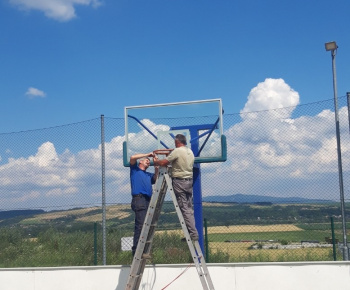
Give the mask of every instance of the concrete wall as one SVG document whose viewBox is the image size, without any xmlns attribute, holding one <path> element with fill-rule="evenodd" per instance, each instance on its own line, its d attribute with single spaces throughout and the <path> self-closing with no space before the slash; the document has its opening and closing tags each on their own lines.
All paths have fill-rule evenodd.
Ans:
<svg viewBox="0 0 350 290">
<path fill-rule="evenodd" d="M 225 290 L 229 289 L 242 290 L 311 290 L 350 289 L 350 262 L 300 262 L 296 263 L 263 263 L 207 264 L 216 290 Z M 119 290 L 124 289 L 130 268 L 126 266 L 101 266 L 97 267 L 70 267 L 48 268 L 28 268 L 0 269 L 0 290 L 106 290 Z M 172 290 L 202 289 L 200 281 L 194 266 L 184 265 L 151 265 L 146 267 L 140 289 L 146 290 L 150 289 L 159 290 L 163 289 Z"/>
</svg>

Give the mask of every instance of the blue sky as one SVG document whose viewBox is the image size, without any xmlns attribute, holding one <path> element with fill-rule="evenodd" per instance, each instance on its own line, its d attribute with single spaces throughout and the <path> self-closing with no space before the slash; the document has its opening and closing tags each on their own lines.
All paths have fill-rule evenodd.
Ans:
<svg viewBox="0 0 350 290">
<path fill-rule="evenodd" d="M 287 1 L 280 0 L 254 1 L 186 1 L 64 0 L 0 0 L 0 99 L 0 133 L 48 127 L 96 118 L 103 114 L 110 117 L 123 117 L 123 107 L 128 106 L 222 98 L 225 113 L 238 113 L 244 108 L 251 90 L 267 78 L 281 79 L 300 95 L 300 104 L 333 98 L 331 60 L 330 52 L 325 52 L 324 43 L 335 40 L 339 45 L 337 60 L 338 94 L 343 97 L 349 89 L 348 82 L 350 75 L 350 45 L 348 13 L 350 6 L 349 0 Z M 256 110 L 267 108 L 260 103 L 250 108 Z M 280 107 L 289 102 L 274 104 Z"/>
</svg>

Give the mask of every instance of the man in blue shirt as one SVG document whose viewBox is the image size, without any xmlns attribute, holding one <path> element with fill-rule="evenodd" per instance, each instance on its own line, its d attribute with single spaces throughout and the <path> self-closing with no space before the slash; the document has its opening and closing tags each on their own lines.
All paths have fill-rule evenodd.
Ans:
<svg viewBox="0 0 350 290">
<path fill-rule="evenodd" d="M 149 205 L 152 193 L 152 186 L 155 182 L 158 174 L 158 167 L 155 167 L 155 173 L 145 172 L 150 165 L 150 156 L 155 160 L 157 159 L 152 152 L 151 153 L 141 154 L 135 154 L 130 157 L 130 174 L 131 190 L 132 198 L 131 207 L 135 214 L 135 222 L 133 242 L 132 253 L 134 256 L 140 236 Z"/>
</svg>

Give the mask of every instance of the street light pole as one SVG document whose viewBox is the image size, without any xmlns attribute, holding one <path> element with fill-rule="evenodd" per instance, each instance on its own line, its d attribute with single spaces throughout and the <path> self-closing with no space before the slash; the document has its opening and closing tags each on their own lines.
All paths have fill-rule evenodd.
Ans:
<svg viewBox="0 0 350 290">
<path fill-rule="evenodd" d="M 336 51 L 338 47 L 335 41 L 329 42 L 325 44 L 326 51 L 331 51 L 332 59 L 333 84 L 334 96 L 335 115 L 336 129 L 337 148 L 338 162 L 339 184 L 340 192 L 341 212 L 342 216 L 343 236 L 343 260 L 348 261 L 349 259 L 349 254 L 347 241 L 346 226 L 345 209 L 344 188 L 343 184 L 342 161 L 341 155 L 340 132 L 338 107 L 337 85 L 336 80 L 336 72 L 335 59 Z"/>
</svg>

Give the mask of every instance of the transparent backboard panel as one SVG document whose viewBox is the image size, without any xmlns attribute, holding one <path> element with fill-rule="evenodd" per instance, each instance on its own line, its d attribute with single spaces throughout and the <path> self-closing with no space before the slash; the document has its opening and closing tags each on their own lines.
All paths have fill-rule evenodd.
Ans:
<svg viewBox="0 0 350 290">
<path fill-rule="evenodd" d="M 157 134 L 157 149 L 169 149 L 174 148 L 174 139 L 177 134 L 181 134 L 185 136 L 187 141 L 191 140 L 191 136 L 189 131 L 188 129 L 184 129 L 182 130 L 176 130 L 162 131 L 158 131 Z M 191 144 L 189 141 L 186 146 L 190 148 L 191 148 Z"/>
<path fill-rule="evenodd" d="M 124 157 L 124 165 L 127 166 L 131 155 L 138 153 L 144 153 L 151 152 L 158 149 L 173 149 L 175 146 L 174 141 L 175 133 L 180 133 L 186 136 L 188 145 L 193 151 L 196 158 L 195 162 L 209 162 L 222 161 L 223 157 L 226 153 L 223 148 L 222 123 L 222 106 L 221 99 L 208 100 L 176 103 L 172 103 L 129 107 L 125 107 L 125 130 Z M 173 134 L 168 132 L 173 130 Z"/>
</svg>

